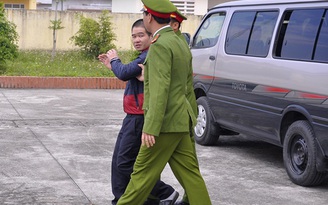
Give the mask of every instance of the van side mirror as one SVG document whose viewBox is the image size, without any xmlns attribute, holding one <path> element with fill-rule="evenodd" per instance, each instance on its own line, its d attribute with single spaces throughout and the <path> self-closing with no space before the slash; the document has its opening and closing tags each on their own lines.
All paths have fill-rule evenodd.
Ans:
<svg viewBox="0 0 328 205">
<path fill-rule="evenodd" d="M 189 33 L 184 32 L 181 34 L 183 34 L 186 40 L 188 45 L 189 45 L 191 36 Z"/>
</svg>

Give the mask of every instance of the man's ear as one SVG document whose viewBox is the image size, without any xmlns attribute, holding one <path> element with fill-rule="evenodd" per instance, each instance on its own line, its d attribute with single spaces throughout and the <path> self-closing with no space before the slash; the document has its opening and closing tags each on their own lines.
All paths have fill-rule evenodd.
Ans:
<svg viewBox="0 0 328 205">
<path fill-rule="evenodd" d="M 150 24 L 153 20 L 153 18 L 152 14 L 149 13 L 149 21 L 148 21 Z"/>
<path fill-rule="evenodd" d="M 174 29 L 178 30 L 179 28 L 179 23 L 178 22 L 174 22 L 173 25 L 173 29 Z"/>
</svg>

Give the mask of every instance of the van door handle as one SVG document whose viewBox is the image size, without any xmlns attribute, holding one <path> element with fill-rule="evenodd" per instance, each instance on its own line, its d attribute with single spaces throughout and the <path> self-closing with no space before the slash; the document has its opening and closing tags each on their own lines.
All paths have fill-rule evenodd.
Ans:
<svg viewBox="0 0 328 205">
<path fill-rule="evenodd" d="M 213 61 L 215 60 L 215 56 L 210 56 L 209 59 Z"/>
</svg>

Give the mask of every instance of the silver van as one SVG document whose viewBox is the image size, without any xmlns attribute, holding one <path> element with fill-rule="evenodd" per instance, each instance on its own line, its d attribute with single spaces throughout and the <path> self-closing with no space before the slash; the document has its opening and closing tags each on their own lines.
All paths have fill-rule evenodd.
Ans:
<svg viewBox="0 0 328 205">
<path fill-rule="evenodd" d="M 302 186 L 310 186 L 319 185 L 327 179 L 328 167 L 328 1 L 324 0 L 243 0 L 219 4 L 207 12 L 190 43 L 190 47 L 193 55 L 194 85 L 198 106 L 198 122 L 195 128 L 195 139 L 198 144 L 209 145 L 216 143 L 220 135 L 243 134 L 256 137 L 262 140 L 282 147 L 284 164 L 289 177 L 295 183 Z"/>
</svg>

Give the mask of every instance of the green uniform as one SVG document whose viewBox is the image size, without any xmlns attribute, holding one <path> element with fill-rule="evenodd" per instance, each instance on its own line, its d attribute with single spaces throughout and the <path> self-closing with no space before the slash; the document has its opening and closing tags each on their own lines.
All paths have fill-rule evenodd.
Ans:
<svg viewBox="0 0 328 205">
<path fill-rule="evenodd" d="M 145 119 L 143 132 L 156 136 L 156 142 L 154 146 L 150 148 L 142 145 L 136 160 L 130 182 L 124 194 L 119 200 L 118 205 L 138 205 L 143 203 L 158 179 L 166 164 L 168 162 L 174 174 L 188 195 L 189 203 L 193 205 L 210 205 L 211 203 L 205 183 L 200 173 L 197 160 L 190 137 L 191 122 L 195 122 L 196 115 L 195 110 L 196 101 L 193 92 L 193 76 L 191 64 L 192 58 L 189 49 L 185 46 L 183 41 L 174 33 L 171 27 L 167 27 L 159 31 L 157 41 L 151 45 L 145 63 L 144 80 L 144 101 Z"/>
<path fill-rule="evenodd" d="M 190 205 L 211 205 L 211 203 L 205 183 L 200 173 L 197 159 L 193 143 L 190 139 L 190 130 L 196 125 L 196 116 L 197 106 L 193 88 L 192 55 L 187 45 L 174 32 L 170 26 L 165 26 L 154 33 L 154 39 L 153 43 L 150 47 L 145 61 L 144 74 L 144 102 L 143 106 L 145 119 L 144 121 L 143 132 L 155 136 L 156 143 L 151 147 L 141 146 L 136 160 L 131 178 L 125 192 L 116 205 L 142 205 L 151 191 L 168 162 L 175 176 L 186 192 Z M 154 16 L 162 18 L 170 18 L 170 14 L 177 11 L 175 6 L 168 0 L 141 0 L 144 4 L 144 10 Z"/>
<path fill-rule="evenodd" d="M 180 30 L 179 30 L 175 32 L 178 37 L 183 40 L 188 47 L 189 49 L 189 47 L 186 40 L 184 36 L 181 32 Z"/>
<path fill-rule="evenodd" d="M 189 101 L 192 105 L 192 108 L 195 110 L 193 111 L 197 116 L 197 104 L 195 99 L 194 99 L 195 97 L 193 89 L 193 86 L 191 86 L 188 91 L 187 97 Z M 187 20 L 187 19 L 178 9 L 174 14 L 173 16 L 171 13 L 171 18 L 174 18 L 181 24 L 183 20 Z M 188 53 L 189 51 L 189 46 L 184 36 L 181 32 L 182 31 L 178 30 L 174 33 L 187 45 Z M 192 71 L 192 64 L 190 64 L 190 68 Z M 192 81 L 192 79 L 188 79 L 188 83 L 190 81 Z"/>
<path fill-rule="evenodd" d="M 196 115 L 198 113 L 196 100 L 194 100 L 195 96 L 193 89 L 192 89 L 188 91 L 187 97 L 192 105 L 193 111 Z M 193 146 L 193 150 L 194 150 L 196 156 L 196 151 L 194 135 L 194 131 L 193 126 L 190 131 L 190 138 Z M 183 35 L 180 30 L 179 30 L 175 32 L 178 37 L 182 40 L 189 50 L 189 45 L 188 45 L 186 40 L 184 36 Z M 181 201 L 189 203 L 189 200 L 187 195 L 186 192 L 185 192 L 183 196 L 183 200 Z"/>
</svg>

